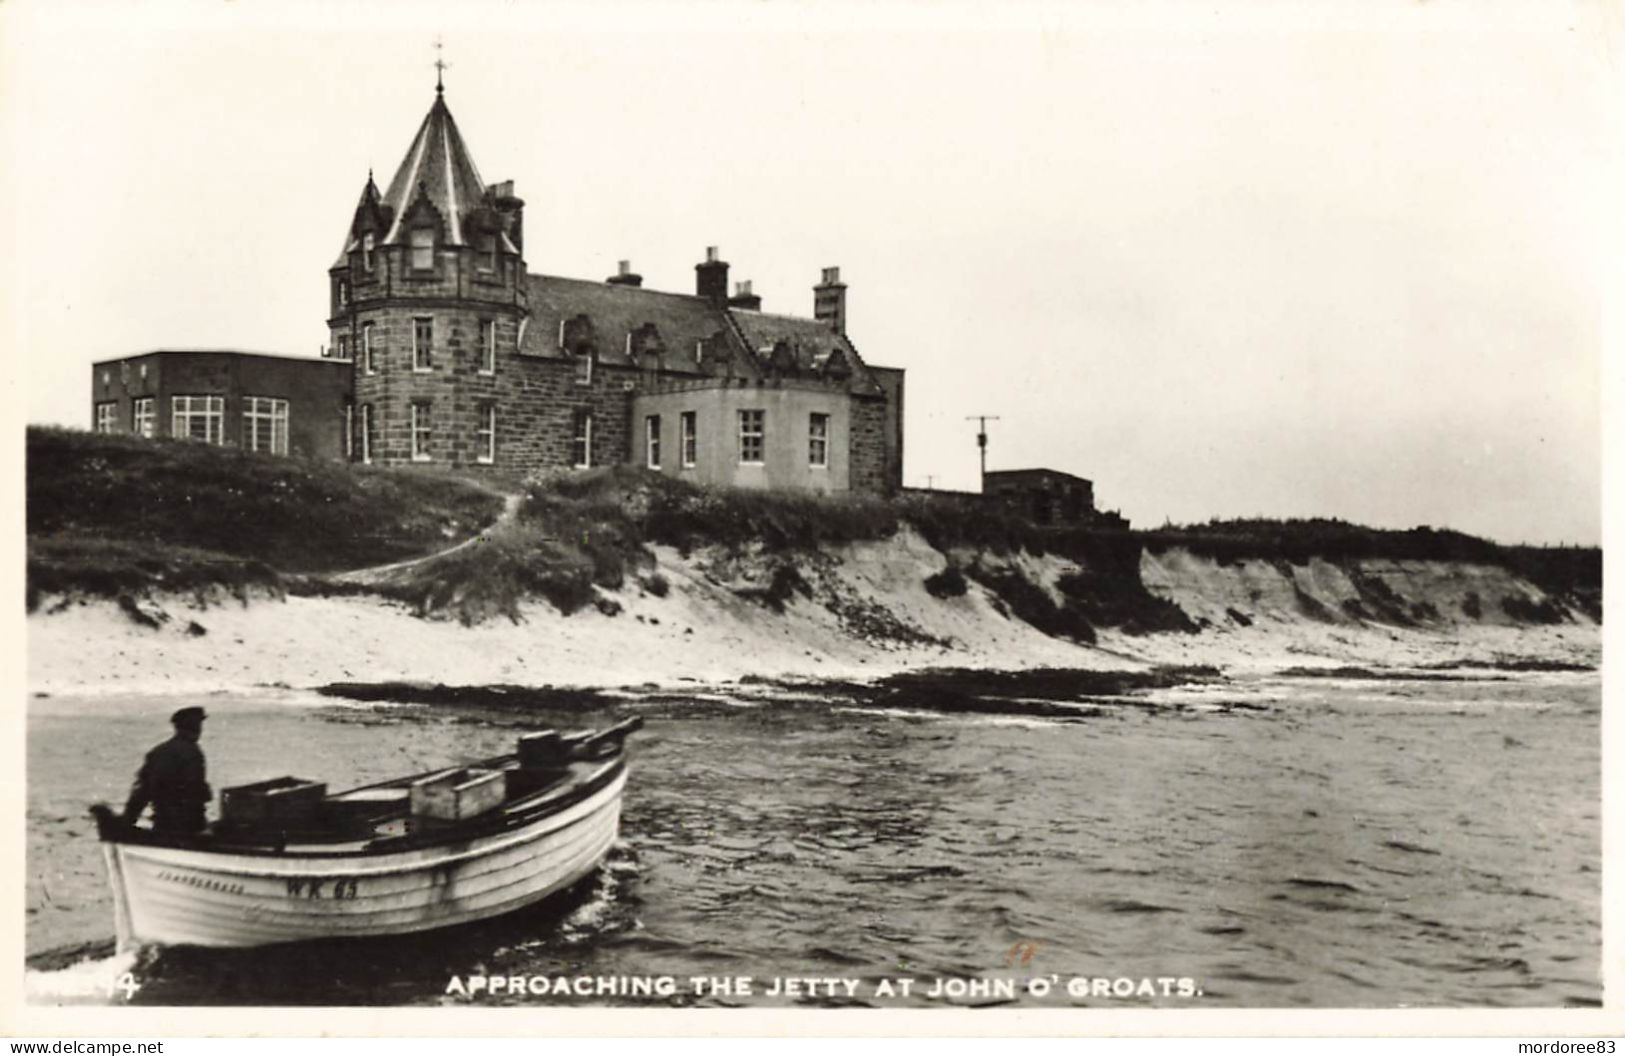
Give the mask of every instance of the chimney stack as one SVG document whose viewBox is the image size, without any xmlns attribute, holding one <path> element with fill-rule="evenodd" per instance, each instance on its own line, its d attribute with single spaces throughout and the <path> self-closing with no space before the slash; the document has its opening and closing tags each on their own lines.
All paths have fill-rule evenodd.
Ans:
<svg viewBox="0 0 1625 1056">
<path fill-rule="evenodd" d="M 514 181 L 507 180 L 487 186 L 487 194 L 503 219 L 503 229 L 516 249 L 523 255 L 523 201 L 514 194 Z"/>
<path fill-rule="evenodd" d="M 816 319 L 829 325 L 835 332 L 844 334 L 846 329 L 846 305 L 845 301 L 846 285 L 840 281 L 839 267 L 827 267 L 822 270 L 822 281 L 814 289 L 814 314 Z"/>
<path fill-rule="evenodd" d="M 609 284 L 637 287 L 641 286 L 642 276 L 631 271 L 630 260 L 620 260 L 617 264 L 617 274 L 609 277 L 604 281 Z"/>
<path fill-rule="evenodd" d="M 761 297 L 752 293 L 752 283 L 749 279 L 735 284 L 735 292 L 728 302 L 729 306 L 755 311 L 759 311 L 761 306 Z"/>
<path fill-rule="evenodd" d="M 695 266 L 696 274 L 696 295 L 709 300 L 719 307 L 726 305 L 728 298 L 728 264 L 719 259 L 718 248 L 710 245 L 706 250 L 706 261 Z"/>
</svg>

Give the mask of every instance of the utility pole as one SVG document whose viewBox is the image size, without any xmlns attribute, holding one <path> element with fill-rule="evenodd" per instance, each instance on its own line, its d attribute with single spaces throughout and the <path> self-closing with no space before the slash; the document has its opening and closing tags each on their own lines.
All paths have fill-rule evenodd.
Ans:
<svg viewBox="0 0 1625 1056">
<path fill-rule="evenodd" d="M 979 428 L 977 436 L 977 442 L 980 454 L 980 470 L 981 474 L 980 489 L 985 494 L 986 459 L 988 438 L 986 428 L 986 422 L 999 420 L 999 416 L 983 415 L 966 416 L 966 420 L 973 420 L 978 422 Z"/>
</svg>

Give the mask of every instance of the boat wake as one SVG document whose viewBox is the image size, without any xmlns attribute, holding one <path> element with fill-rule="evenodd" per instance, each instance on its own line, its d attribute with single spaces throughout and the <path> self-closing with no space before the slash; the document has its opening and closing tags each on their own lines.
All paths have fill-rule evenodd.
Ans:
<svg viewBox="0 0 1625 1056">
<path fill-rule="evenodd" d="M 138 952 L 134 950 L 93 955 L 58 969 L 26 969 L 24 975 L 25 1000 L 30 1004 L 61 1005 L 125 1003 L 141 990 L 136 973 Z"/>
</svg>

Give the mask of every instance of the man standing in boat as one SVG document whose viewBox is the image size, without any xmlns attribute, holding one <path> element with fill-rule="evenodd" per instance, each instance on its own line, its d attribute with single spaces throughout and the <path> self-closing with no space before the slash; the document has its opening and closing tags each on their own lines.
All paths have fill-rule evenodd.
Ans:
<svg viewBox="0 0 1625 1056">
<path fill-rule="evenodd" d="M 155 831 L 173 835 L 193 835 L 202 832 L 206 825 L 205 808 L 211 794 L 206 778 L 205 757 L 198 744 L 206 714 L 203 708 L 193 706 L 177 710 L 171 717 L 175 735 L 148 752 L 133 785 L 123 814 L 124 822 L 134 825 L 150 803 L 153 807 Z"/>
</svg>

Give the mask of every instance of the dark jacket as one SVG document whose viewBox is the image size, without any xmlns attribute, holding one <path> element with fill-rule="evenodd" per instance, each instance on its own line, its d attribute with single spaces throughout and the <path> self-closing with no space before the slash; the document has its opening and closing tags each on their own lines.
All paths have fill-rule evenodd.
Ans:
<svg viewBox="0 0 1625 1056">
<path fill-rule="evenodd" d="M 124 812 L 124 819 L 132 824 L 137 821 L 148 804 L 153 805 L 155 830 L 159 832 L 189 834 L 201 832 L 206 826 L 205 807 L 212 793 L 206 780 L 205 756 L 196 741 L 178 733 L 148 752 L 133 785 Z"/>
</svg>

